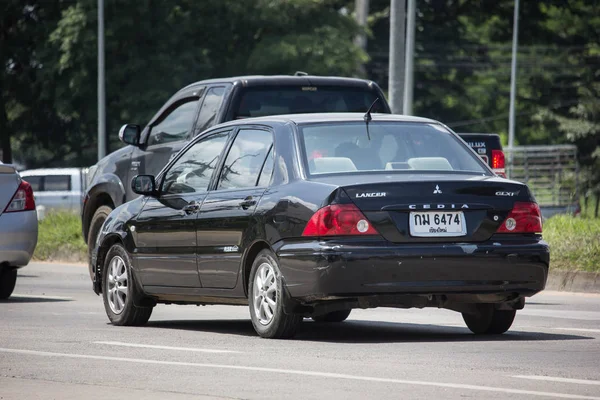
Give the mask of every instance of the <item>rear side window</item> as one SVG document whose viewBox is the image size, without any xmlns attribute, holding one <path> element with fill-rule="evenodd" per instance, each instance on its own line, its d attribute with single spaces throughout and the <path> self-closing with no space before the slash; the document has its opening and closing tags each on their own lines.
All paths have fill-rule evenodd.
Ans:
<svg viewBox="0 0 600 400">
<path fill-rule="evenodd" d="M 33 191 L 37 192 L 42 190 L 42 176 L 27 176 L 22 178 L 24 180 L 30 184 Z"/>
<path fill-rule="evenodd" d="M 234 115 L 236 119 L 252 117 L 287 114 L 326 112 L 365 112 L 378 96 L 372 90 L 342 87 L 291 86 L 286 87 L 276 86 L 278 87 L 254 88 L 248 88 L 242 94 Z M 386 112 L 382 105 L 384 99 L 380 99 L 374 106 L 373 112 Z"/>
<path fill-rule="evenodd" d="M 416 172 L 466 172 L 491 175 L 477 156 L 471 152 L 465 144 L 440 125 L 423 123 L 391 122 L 373 122 L 369 123 L 369 136 L 364 122 L 342 122 L 301 126 L 301 137 L 304 147 L 305 160 L 310 174 L 354 173 L 395 171 L 411 173 Z"/>
<path fill-rule="evenodd" d="M 256 185 L 268 152 L 272 144 L 272 135 L 269 131 L 254 129 L 243 129 L 240 130 L 233 143 L 226 158 L 219 182 L 218 189 L 226 189 L 252 187 Z"/>
</svg>

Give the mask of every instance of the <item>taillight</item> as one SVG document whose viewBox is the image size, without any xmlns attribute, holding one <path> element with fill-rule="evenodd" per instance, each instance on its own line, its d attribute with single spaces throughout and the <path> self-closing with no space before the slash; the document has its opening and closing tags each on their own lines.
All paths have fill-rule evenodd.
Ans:
<svg viewBox="0 0 600 400">
<path fill-rule="evenodd" d="M 542 233 L 542 221 L 540 208 L 537 203 L 529 202 L 515 202 L 513 208 L 507 217 L 500 226 L 497 231 L 499 233 Z"/>
<path fill-rule="evenodd" d="M 355 235 L 374 235 L 379 234 L 366 218 L 362 212 L 353 204 L 337 204 L 326 206 L 320 209 L 311 217 L 304 230 L 302 236 L 322 236 Z"/>
<path fill-rule="evenodd" d="M 35 202 L 32 189 L 30 184 L 22 180 L 16 192 L 13 196 L 10 202 L 4 211 L 5 212 L 15 212 L 22 211 L 35 210 Z"/>
<path fill-rule="evenodd" d="M 492 150 L 492 157 L 491 166 L 495 173 L 500 176 L 505 177 L 506 177 L 505 168 L 505 156 L 502 150 Z"/>
</svg>

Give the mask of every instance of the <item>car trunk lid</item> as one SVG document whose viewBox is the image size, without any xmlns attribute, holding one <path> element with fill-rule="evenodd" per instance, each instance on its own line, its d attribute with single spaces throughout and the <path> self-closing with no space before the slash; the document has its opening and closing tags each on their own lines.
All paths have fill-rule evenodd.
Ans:
<svg viewBox="0 0 600 400">
<path fill-rule="evenodd" d="M 11 200 L 17 190 L 20 183 L 20 179 L 17 173 L 15 168 L 11 165 L 4 164 L 0 164 L 0 215 L 2 214 Z"/>
<path fill-rule="evenodd" d="M 342 188 L 351 200 L 365 215 L 378 232 L 386 239 L 393 242 L 478 242 L 487 240 L 493 235 L 512 209 L 515 201 L 534 201 L 527 187 L 519 183 L 495 178 L 477 179 L 458 179 L 402 181 L 352 184 L 343 185 Z"/>
</svg>

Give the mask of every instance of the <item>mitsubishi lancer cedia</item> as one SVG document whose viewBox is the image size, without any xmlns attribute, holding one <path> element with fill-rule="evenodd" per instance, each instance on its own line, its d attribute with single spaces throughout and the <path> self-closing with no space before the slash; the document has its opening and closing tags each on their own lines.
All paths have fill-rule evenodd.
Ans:
<svg viewBox="0 0 600 400">
<path fill-rule="evenodd" d="M 544 289 L 549 267 L 549 247 L 542 239 L 542 222 L 538 205 L 526 185 L 496 176 L 471 148 L 443 124 L 430 119 L 369 113 L 363 114 L 303 114 L 239 120 L 216 126 L 193 140 L 156 176 L 138 175 L 132 181 L 132 190 L 142 196 L 113 210 L 103 225 L 92 256 L 94 291 L 102 296 L 108 317 L 114 325 L 141 325 L 147 322 L 156 303 L 248 305 L 253 327 L 262 338 L 293 337 L 304 317 L 331 323 L 344 321 L 354 308 L 395 307 L 439 307 L 461 312 L 468 329 L 477 334 L 499 334 L 508 330 L 526 298 Z"/>
</svg>

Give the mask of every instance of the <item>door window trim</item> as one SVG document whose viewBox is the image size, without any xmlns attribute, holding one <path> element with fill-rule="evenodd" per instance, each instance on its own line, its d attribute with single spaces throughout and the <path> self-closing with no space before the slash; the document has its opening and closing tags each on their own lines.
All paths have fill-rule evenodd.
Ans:
<svg viewBox="0 0 600 400">
<path fill-rule="evenodd" d="M 239 188 L 234 188 L 218 189 L 217 186 L 221 177 L 223 165 L 236 138 L 240 131 L 245 130 L 262 130 L 271 133 L 272 140 L 269 149 L 274 148 L 274 139 L 275 137 L 273 128 L 266 125 L 244 125 L 236 125 L 233 134 L 230 138 L 228 143 L 226 146 L 226 152 L 224 157 L 220 160 L 219 164 L 218 173 L 209 187 L 208 191 L 211 193 L 227 192 L 231 192 L 239 190 L 244 190 L 262 188 L 257 186 L 260 176 L 260 172 L 254 186 Z M 261 167 L 261 174 L 266 160 L 266 156 Z M 268 186 L 264 187 L 268 189 Z M 268 157 L 269 152 L 267 152 Z"/>
</svg>

